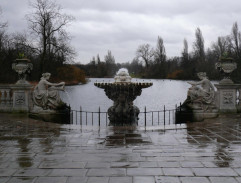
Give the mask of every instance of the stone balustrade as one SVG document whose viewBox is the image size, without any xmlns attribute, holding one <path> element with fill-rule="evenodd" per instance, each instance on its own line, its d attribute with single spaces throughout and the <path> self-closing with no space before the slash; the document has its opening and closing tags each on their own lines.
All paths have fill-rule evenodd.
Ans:
<svg viewBox="0 0 241 183">
<path fill-rule="evenodd" d="M 0 111 L 3 112 L 29 112 L 30 108 L 31 101 L 30 97 L 32 85 L 21 85 L 11 84 L 9 85 L 0 85 Z"/>
<path fill-rule="evenodd" d="M 12 90 L 10 86 L 11 85 L 0 85 L 0 111 L 9 112 L 12 110 L 13 103 L 12 96 Z"/>
</svg>

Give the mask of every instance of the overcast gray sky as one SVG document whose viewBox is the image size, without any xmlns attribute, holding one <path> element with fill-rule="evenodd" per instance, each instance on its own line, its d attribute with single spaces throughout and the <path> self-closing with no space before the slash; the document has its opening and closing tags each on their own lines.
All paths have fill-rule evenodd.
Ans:
<svg viewBox="0 0 241 183">
<path fill-rule="evenodd" d="M 241 26 L 241 0 L 57 0 L 56 3 L 62 6 L 64 12 L 74 16 L 76 20 L 66 29 L 72 37 L 71 44 L 77 53 L 76 62 L 88 63 L 94 55 L 99 54 L 102 61 L 108 50 L 112 51 L 116 61 L 120 63 L 130 61 L 134 58 L 138 46 L 142 44 L 147 43 L 155 47 L 158 36 L 163 38 L 166 51 L 168 57 L 176 56 L 180 56 L 183 46 L 183 39 L 186 38 L 189 44 L 189 51 L 192 51 L 192 44 L 195 38 L 195 31 L 198 26 L 201 30 L 205 41 L 205 49 L 213 42 L 216 41 L 218 36 L 225 36 L 230 34 L 233 23 L 236 22 Z M 8 32 L 18 32 L 27 31 L 27 24 L 25 16 L 30 11 L 29 0 L 0 0 L 0 6 L 2 10 L 2 15 L 1 19 L 8 21 Z"/>
</svg>

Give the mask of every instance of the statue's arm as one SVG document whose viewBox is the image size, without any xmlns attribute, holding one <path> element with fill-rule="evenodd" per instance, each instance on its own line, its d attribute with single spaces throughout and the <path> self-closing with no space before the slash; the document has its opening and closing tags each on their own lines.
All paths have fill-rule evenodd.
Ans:
<svg viewBox="0 0 241 183">
<path fill-rule="evenodd" d="M 203 83 L 203 81 L 196 82 L 192 81 L 188 81 L 190 82 L 186 82 L 192 85 L 199 85 Z"/>
<path fill-rule="evenodd" d="M 64 86 L 66 84 L 63 82 L 57 83 L 53 83 L 46 81 L 45 84 L 47 84 L 49 86 Z"/>
<path fill-rule="evenodd" d="M 211 82 L 210 80 L 209 83 L 210 81 L 210 86 L 213 91 L 215 91 L 215 89 L 212 83 Z"/>
</svg>

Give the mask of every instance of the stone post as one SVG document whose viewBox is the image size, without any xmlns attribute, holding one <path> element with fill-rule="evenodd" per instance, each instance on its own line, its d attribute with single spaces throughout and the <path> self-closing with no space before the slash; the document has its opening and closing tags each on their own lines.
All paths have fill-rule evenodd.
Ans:
<svg viewBox="0 0 241 183">
<path fill-rule="evenodd" d="M 217 89 L 217 106 L 219 110 L 219 112 L 224 113 L 231 112 L 235 113 L 238 112 L 238 108 L 237 99 L 238 101 L 237 95 L 237 91 L 241 86 L 240 84 L 215 84 L 215 86 Z M 240 95 L 239 98 L 240 100 Z"/>
</svg>

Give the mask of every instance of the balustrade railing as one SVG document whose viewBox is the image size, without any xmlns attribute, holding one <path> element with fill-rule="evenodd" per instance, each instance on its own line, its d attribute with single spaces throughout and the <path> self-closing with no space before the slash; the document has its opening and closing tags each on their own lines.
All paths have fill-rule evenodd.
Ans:
<svg viewBox="0 0 241 183">
<path fill-rule="evenodd" d="M 12 90 L 10 86 L 6 85 L 0 85 L 0 110 L 3 111 L 9 112 L 12 108 L 13 103 L 12 94 Z"/>
</svg>

